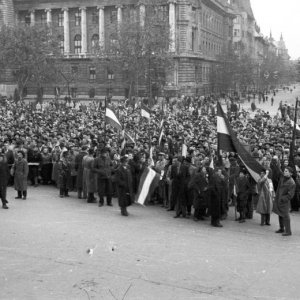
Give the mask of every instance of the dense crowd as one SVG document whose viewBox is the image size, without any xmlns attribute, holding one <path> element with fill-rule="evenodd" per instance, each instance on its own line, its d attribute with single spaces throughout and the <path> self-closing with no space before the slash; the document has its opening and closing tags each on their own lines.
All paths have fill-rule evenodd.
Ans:
<svg viewBox="0 0 300 300">
<path fill-rule="evenodd" d="M 262 216 L 261 225 L 269 225 L 273 203 L 288 178 L 291 185 L 288 196 L 294 210 L 299 208 L 299 178 L 289 167 L 289 147 L 291 142 L 292 130 L 291 120 L 295 112 L 295 106 L 280 102 L 278 114 L 274 117 L 252 105 L 252 111 L 242 110 L 238 100 L 225 97 L 220 99 L 209 97 L 184 97 L 180 99 L 165 99 L 153 106 L 150 120 L 141 117 L 139 101 L 127 101 L 123 104 L 109 104 L 115 111 L 124 129 L 132 138 L 126 140 L 123 133 L 106 124 L 105 117 L 105 107 L 93 101 L 87 104 L 52 101 L 44 104 L 28 104 L 6 100 L 2 101 L 0 111 L 0 180 L 3 208 L 7 208 L 6 185 L 14 185 L 19 199 L 27 199 L 27 183 L 37 186 L 51 184 L 58 188 L 60 197 L 68 197 L 70 192 L 76 192 L 78 198 L 85 199 L 89 203 L 99 202 L 99 206 L 112 204 L 112 197 L 118 197 L 122 215 L 128 216 L 127 207 L 133 202 L 137 193 L 141 177 L 145 169 L 150 167 L 160 174 L 158 186 L 147 198 L 147 205 L 158 204 L 175 213 L 174 218 L 192 216 L 195 221 L 204 220 L 210 217 L 212 226 L 221 227 L 220 220 L 225 219 L 230 205 L 234 205 L 239 215 L 238 222 L 243 223 L 247 218 L 252 219 L 254 209 Z M 258 183 L 253 180 L 235 153 L 223 153 L 220 160 L 217 154 L 217 100 L 221 101 L 227 112 L 232 127 L 236 133 L 239 140 L 251 154 L 265 169 Z M 290 233 L 286 212 L 280 224 L 280 232 Z M 259 101 L 271 101 L 276 91 L 269 94 L 253 95 Z M 294 155 L 295 162 L 300 168 L 300 147 Z M 164 136 L 160 142 L 160 126 L 162 119 Z"/>
</svg>

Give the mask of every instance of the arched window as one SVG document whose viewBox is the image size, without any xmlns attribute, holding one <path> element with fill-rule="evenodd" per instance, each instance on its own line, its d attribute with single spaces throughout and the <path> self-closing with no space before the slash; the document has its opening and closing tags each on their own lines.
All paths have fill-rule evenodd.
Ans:
<svg viewBox="0 0 300 300">
<path fill-rule="evenodd" d="M 81 52 L 82 46 L 81 39 L 81 35 L 75 35 L 74 40 L 74 51 L 76 54 L 80 54 Z"/>
<path fill-rule="evenodd" d="M 99 36 L 98 34 L 94 34 L 92 37 L 91 43 L 92 41 L 92 47 L 91 51 L 92 53 L 96 53 L 99 46 Z"/>
<path fill-rule="evenodd" d="M 60 35 L 61 36 L 58 36 L 59 43 L 60 53 L 63 54 L 64 52 L 64 36 Z"/>
</svg>

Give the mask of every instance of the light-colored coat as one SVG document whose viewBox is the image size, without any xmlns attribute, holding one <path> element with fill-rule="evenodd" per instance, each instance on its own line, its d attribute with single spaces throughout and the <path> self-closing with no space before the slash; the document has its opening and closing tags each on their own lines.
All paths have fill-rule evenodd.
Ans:
<svg viewBox="0 0 300 300">
<path fill-rule="evenodd" d="M 256 211 L 260 214 L 269 214 L 272 212 L 273 204 L 273 194 L 270 188 L 272 183 L 269 181 L 272 181 L 266 177 L 268 176 L 264 176 L 264 177 L 259 179 L 258 184 L 258 201 Z"/>
<path fill-rule="evenodd" d="M 27 161 L 24 159 L 20 159 L 22 160 L 16 160 L 13 167 L 14 173 L 14 184 L 15 190 L 20 191 L 26 191 L 27 189 L 27 182 L 28 172 L 29 170 Z"/>
</svg>

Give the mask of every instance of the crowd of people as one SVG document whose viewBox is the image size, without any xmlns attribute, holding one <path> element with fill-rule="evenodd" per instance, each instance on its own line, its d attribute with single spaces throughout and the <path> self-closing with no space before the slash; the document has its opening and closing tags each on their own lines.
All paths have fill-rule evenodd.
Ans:
<svg viewBox="0 0 300 300">
<path fill-rule="evenodd" d="M 98 203 L 99 207 L 104 205 L 113 206 L 112 198 L 117 196 L 122 216 L 128 216 L 127 207 L 133 203 L 139 187 L 141 177 L 146 168 L 150 167 L 160 174 L 160 180 L 153 193 L 148 195 L 146 205 L 157 204 L 174 213 L 174 217 L 191 218 L 195 221 L 202 221 L 210 218 L 212 226 L 222 227 L 221 220 L 226 219 L 229 207 L 234 206 L 239 216 L 235 218 L 241 223 L 252 218 L 254 210 L 261 215 L 261 225 L 270 225 L 270 215 L 273 211 L 279 215 L 280 229 L 276 231 L 290 236 L 289 202 L 293 210 L 298 210 L 300 203 L 300 173 L 294 174 L 289 162 L 292 130 L 291 120 L 295 111 L 294 106 L 281 102 L 276 116 L 271 118 L 270 113 L 254 108 L 254 112 L 243 110 L 236 99 L 211 97 L 184 97 L 180 99 L 167 99 L 153 106 L 150 120 L 141 117 L 140 103 L 126 101 L 124 104 L 111 104 L 125 130 L 133 138 L 126 140 L 123 133 L 105 123 L 105 107 L 93 102 L 86 104 L 51 101 L 43 104 L 27 104 L 8 100 L 2 101 L 0 109 L 0 190 L 3 208 L 8 209 L 6 194 L 6 186 L 13 186 L 17 192 L 16 199 L 27 199 L 27 183 L 39 188 L 43 185 L 54 185 L 58 190 L 59 198 L 69 197 L 69 192 L 75 192 L 79 199 L 86 199 L 87 203 Z M 231 125 L 241 143 L 265 169 L 258 183 L 254 181 L 235 153 L 222 153 L 221 160 L 217 151 L 217 100 L 219 100 L 226 106 Z M 300 147 L 294 155 L 295 164 L 300 167 Z M 164 136 L 160 138 L 162 119 Z M 276 91 L 272 91 L 269 98 L 276 96 Z M 263 95 L 263 101 L 268 101 L 267 95 Z"/>
</svg>

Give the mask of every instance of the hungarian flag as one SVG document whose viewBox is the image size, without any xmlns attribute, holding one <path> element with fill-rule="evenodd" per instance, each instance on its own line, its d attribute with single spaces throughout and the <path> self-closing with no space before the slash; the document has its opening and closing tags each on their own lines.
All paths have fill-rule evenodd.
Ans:
<svg viewBox="0 0 300 300">
<path fill-rule="evenodd" d="M 145 202 L 148 195 L 151 196 L 155 189 L 158 185 L 160 178 L 160 174 L 148 167 L 147 167 L 142 174 L 139 185 L 137 195 L 136 202 L 142 205 L 144 205 Z"/>
<path fill-rule="evenodd" d="M 105 112 L 106 122 L 108 123 L 112 126 L 118 130 L 122 130 L 122 126 L 120 122 L 115 114 L 112 109 L 108 108 L 107 106 L 106 108 L 106 114 Z"/>
<path fill-rule="evenodd" d="M 250 174 L 257 183 L 260 177 L 260 173 L 265 170 L 249 153 L 242 145 L 239 141 L 236 135 L 233 131 L 225 114 L 219 102 L 218 101 L 217 123 L 218 145 L 218 149 L 228 152 L 233 152 L 237 153 L 241 160 L 244 165 L 247 169 Z"/>
<path fill-rule="evenodd" d="M 142 104 L 141 107 L 141 116 L 146 118 L 149 119 L 150 122 L 151 111 L 150 108 L 149 109 L 146 105 Z"/>
<path fill-rule="evenodd" d="M 164 120 L 162 120 L 160 126 L 159 134 L 158 145 L 160 146 L 162 138 L 164 134 Z"/>
<path fill-rule="evenodd" d="M 135 142 L 133 138 L 126 132 L 124 131 L 126 130 L 123 130 L 121 136 L 122 136 L 121 149 L 123 150 L 125 147 L 126 143 L 135 144 Z"/>
</svg>

